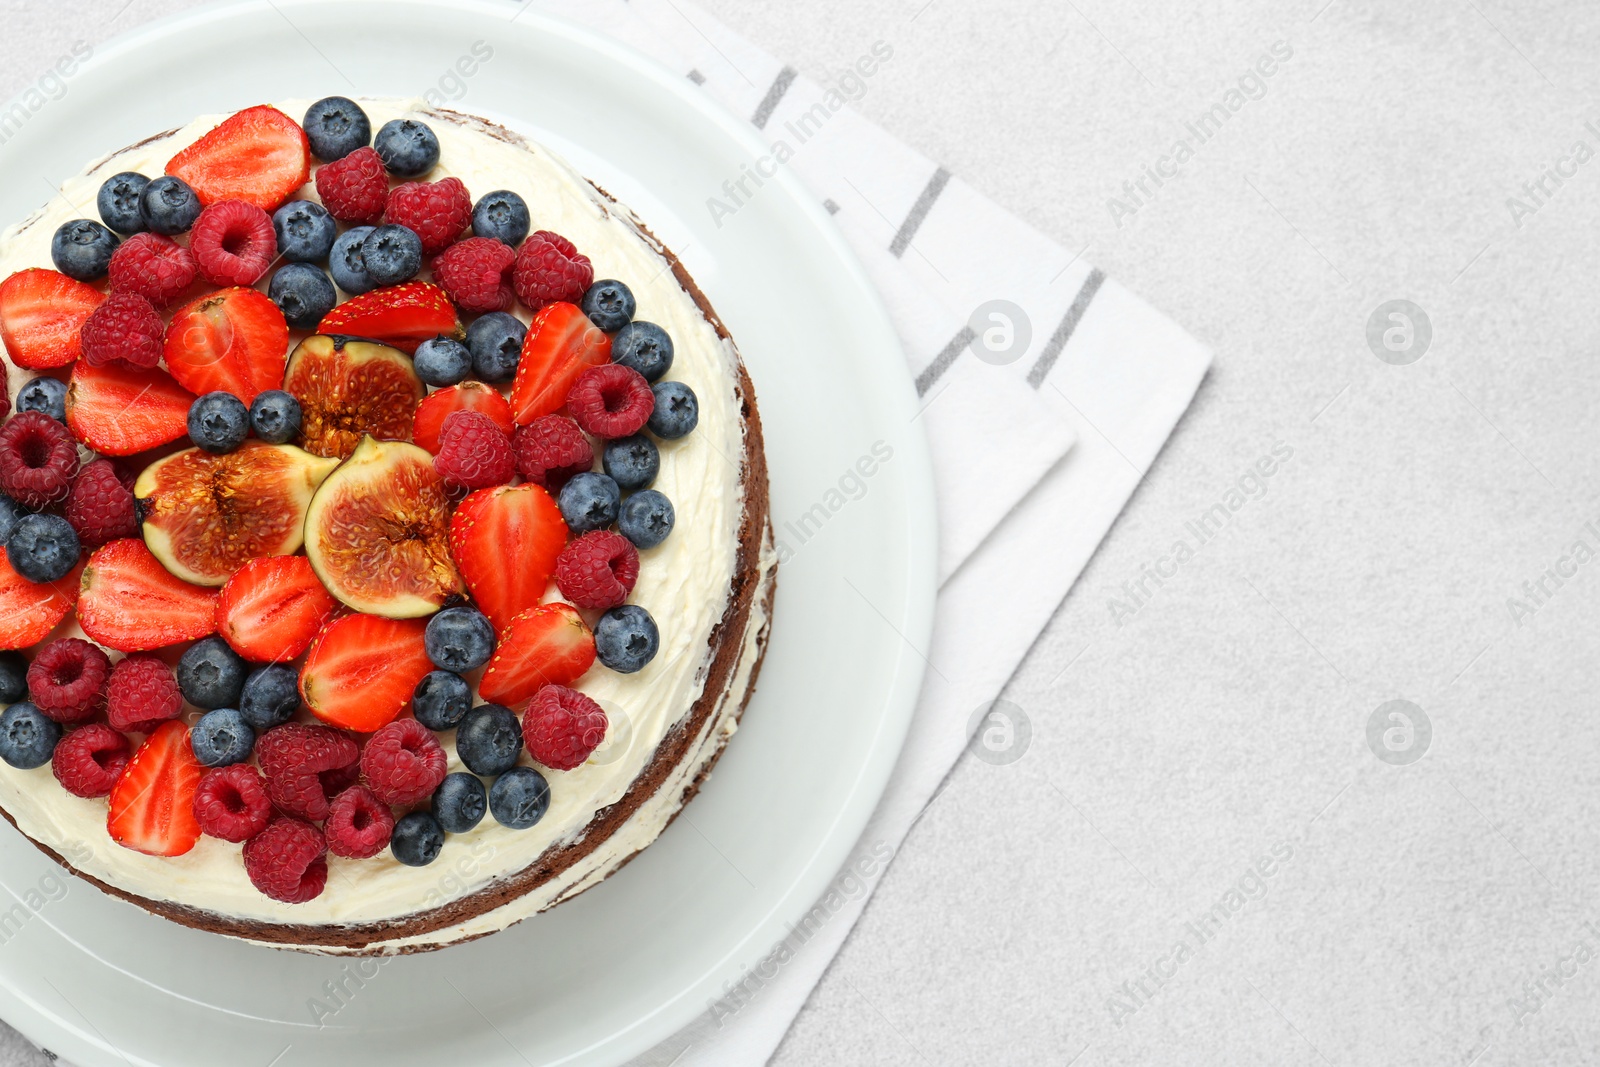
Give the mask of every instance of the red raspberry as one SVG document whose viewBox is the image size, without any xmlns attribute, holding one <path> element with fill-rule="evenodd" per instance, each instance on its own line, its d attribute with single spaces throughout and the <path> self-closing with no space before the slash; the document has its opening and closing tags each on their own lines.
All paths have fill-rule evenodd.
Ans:
<svg viewBox="0 0 1600 1067">
<path fill-rule="evenodd" d="M 150 301 L 139 295 L 129 293 L 113 294 L 91 313 L 81 328 L 81 349 L 84 362 L 95 367 L 119 361 L 140 368 L 155 367 L 162 357 L 165 324 Z"/>
<path fill-rule="evenodd" d="M 388 193 L 385 222 L 404 226 L 414 231 L 421 238 L 424 255 L 436 255 L 449 247 L 471 222 L 472 202 L 469 192 L 459 178 L 449 177 L 436 182 L 406 182 Z"/>
<path fill-rule="evenodd" d="M 98 646 L 79 638 L 60 638 L 43 647 L 35 656 L 27 671 L 27 680 L 31 699 L 46 716 L 61 724 L 74 724 L 94 718 L 105 705 L 104 692 L 110 670 L 109 658 Z"/>
<path fill-rule="evenodd" d="M 572 416 L 585 431 L 606 439 L 626 437 L 637 433 L 649 419 L 654 407 L 654 395 L 647 380 L 637 371 L 619 364 L 603 364 L 587 369 L 577 379 L 567 396 L 567 407 Z"/>
<path fill-rule="evenodd" d="M 516 261 L 516 252 L 504 243 L 489 238 L 471 237 L 451 246 L 432 262 L 433 280 L 444 289 L 454 303 L 463 311 L 476 314 L 509 310 L 516 299 L 511 284 L 512 270 Z"/>
<path fill-rule="evenodd" d="M 203 210 L 191 229 L 190 246 L 203 278 L 217 286 L 252 286 L 264 276 L 277 256 L 276 236 L 271 218 L 262 208 L 240 200 L 223 200 L 212 204 Z"/>
<path fill-rule="evenodd" d="M 362 860 L 375 856 L 388 846 L 394 823 L 393 813 L 368 788 L 357 785 L 345 790 L 332 801 L 324 828 L 329 851 L 335 855 Z"/>
<path fill-rule="evenodd" d="M 266 828 L 272 817 L 272 806 L 259 772 L 249 764 L 241 763 L 209 771 L 202 777 L 193 800 L 193 812 L 203 833 L 230 842 L 245 842 Z"/>
<path fill-rule="evenodd" d="M 81 469 L 73 483 L 65 507 L 65 516 L 78 535 L 83 548 L 92 550 L 119 538 L 138 536 L 135 498 L 111 461 L 102 458 L 94 460 Z"/>
<path fill-rule="evenodd" d="M 376 731 L 368 741 L 361 758 L 361 769 L 374 796 L 383 803 L 403 806 L 421 801 L 433 793 L 447 774 L 447 758 L 434 733 L 415 719 L 404 718 L 395 720 Z"/>
<path fill-rule="evenodd" d="M 193 284 L 199 270 L 192 251 L 167 237 L 143 231 L 130 237 L 114 251 L 109 266 L 109 284 L 112 293 L 128 293 L 142 296 L 156 307 L 168 306 Z"/>
<path fill-rule="evenodd" d="M 530 754 L 537 762 L 558 770 L 570 770 L 581 765 L 604 740 L 608 726 L 606 714 L 599 704 L 575 689 L 557 685 L 545 685 L 536 694 L 526 710 L 522 721 L 523 737 Z"/>
<path fill-rule="evenodd" d="M 591 470 L 594 459 L 593 447 L 576 423 L 568 417 L 552 414 L 535 418 L 531 423 L 516 430 L 513 437 L 513 447 L 518 471 L 524 479 L 554 492 L 577 474 Z"/>
<path fill-rule="evenodd" d="M 622 604 L 633 589 L 639 573 L 639 559 L 636 547 L 624 537 L 612 531 L 596 530 L 585 534 L 570 542 L 558 556 L 555 566 L 555 579 L 564 597 L 576 607 L 594 610 L 605 610 Z"/>
<path fill-rule="evenodd" d="M 247 875 L 254 886 L 268 897 L 286 903 L 302 903 L 318 897 L 325 887 L 328 873 L 326 857 L 327 846 L 322 833 L 314 826 L 297 818 L 277 818 L 243 845 L 243 859 Z"/>
<path fill-rule="evenodd" d="M 131 747 L 126 737 L 105 724 L 92 723 L 70 731 L 58 743 L 52 756 L 52 770 L 59 783 L 71 794 L 85 798 L 103 797 L 109 794 L 124 770 L 131 755 Z"/>
<path fill-rule="evenodd" d="M 321 726 L 291 722 L 270 729 L 261 736 L 256 747 L 257 759 L 266 778 L 268 795 L 279 808 L 288 813 L 319 822 L 328 815 L 330 795 L 335 795 L 350 784 L 360 759 L 360 749 L 353 739 L 341 732 Z"/>
<path fill-rule="evenodd" d="M 388 175 L 376 150 L 368 146 L 356 150 L 339 160 L 322 165 L 315 174 L 316 189 L 323 205 L 335 219 L 352 225 L 375 224 L 382 218 L 389 194 Z"/>
<path fill-rule="evenodd" d="M 549 231 L 536 231 L 525 240 L 518 252 L 513 278 L 514 286 L 518 296 L 531 310 L 536 311 L 545 305 L 557 301 L 578 302 L 593 281 L 593 269 L 589 259 L 577 252 L 575 246 L 564 237 Z"/>
<path fill-rule="evenodd" d="M 516 473 L 515 460 L 510 441 L 505 433 L 490 417 L 478 411 L 455 411 L 445 419 L 440 436 L 440 448 L 433 461 L 436 471 L 452 485 L 469 489 L 478 489 L 508 483 Z"/>
<path fill-rule="evenodd" d="M 0 490 L 28 508 L 40 508 L 66 499 L 78 469 L 78 453 L 76 443 L 66 427 L 41 411 L 20 412 L 0 429 Z"/>
<path fill-rule="evenodd" d="M 107 685 L 106 704 L 107 720 L 115 729 L 138 733 L 150 733 L 166 721 L 177 718 L 182 712 L 183 700 L 174 672 L 162 659 L 153 654 L 141 653 L 127 656 L 112 668 Z"/>
</svg>

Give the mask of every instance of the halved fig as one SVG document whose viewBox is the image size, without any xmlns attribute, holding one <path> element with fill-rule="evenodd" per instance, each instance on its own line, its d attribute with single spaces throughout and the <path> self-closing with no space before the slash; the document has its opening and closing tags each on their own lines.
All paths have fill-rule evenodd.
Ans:
<svg viewBox="0 0 1600 1067">
<path fill-rule="evenodd" d="M 192 447 L 147 466 L 135 482 L 134 493 L 142 507 L 144 541 L 169 572 L 187 582 L 207 586 L 222 586 L 237 569 L 253 558 L 293 554 L 303 543 L 306 513 L 314 492 L 338 465 L 337 459 L 316 457 L 297 447 L 249 441 L 235 452 L 218 456 Z"/>
<path fill-rule="evenodd" d="M 395 347 L 349 337 L 318 335 L 306 338 L 290 356 L 283 387 L 298 400 L 302 408 L 301 443 L 306 450 L 318 456 L 348 457 L 363 437 L 369 435 L 380 440 L 411 441 L 414 413 L 425 392 L 413 369 L 411 359 Z"/>
<path fill-rule="evenodd" d="M 434 612 L 466 588 L 449 550 L 449 507 L 445 487 L 426 451 L 407 442 L 382 442 L 365 436 L 349 457 L 318 489 L 305 516 L 305 552 L 323 583 L 336 598 L 356 611 L 396 619 L 420 617 Z"/>
</svg>

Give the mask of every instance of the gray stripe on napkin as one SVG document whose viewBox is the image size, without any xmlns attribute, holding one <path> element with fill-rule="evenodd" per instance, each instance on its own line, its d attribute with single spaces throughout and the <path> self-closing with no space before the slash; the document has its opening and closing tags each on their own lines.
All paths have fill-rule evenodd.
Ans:
<svg viewBox="0 0 1600 1067">
<path fill-rule="evenodd" d="M 1050 372 L 1095 295 L 1105 280 L 1105 274 L 1098 269 L 1092 269 L 1067 312 L 1049 339 L 1027 377 L 1028 384 L 1037 390 Z"/>
<path fill-rule="evenodd" d="M 893 240 L 889 249 L 896 258 L 902 257 L 928 213 L 951 177 L 951 173 L 941 166 L 936 171 L 917 199 Z"/>
<path fill-rule="evenodd" d="M 752 117 L 752 122 L 758 129 L 764 128 L 783 97 L 797 77 L 797 71 L 793 67 L 783 66 Z"/>
<path fill-rule="evenodd" d="M 918 376 L 915 383 L 919 398 L 924 395 L 938 379 L 956 360 L 962 351 L 976 338 L 976 334 L 969 325 L 962 328 L 928 366 Z"/>
</svg>

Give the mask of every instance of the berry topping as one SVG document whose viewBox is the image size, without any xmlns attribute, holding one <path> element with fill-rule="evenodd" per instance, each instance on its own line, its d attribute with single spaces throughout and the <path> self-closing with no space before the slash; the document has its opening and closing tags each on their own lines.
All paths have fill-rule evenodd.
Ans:
<svg viewBox="0 0 1600 1067">
<path fill-rule="evenodd" d="M 365 239 L 374 229 L 373 225 L 354 226 L 335 239 L 329 258 L 329 270 L 338 287 L 353 296 L 366 293 L 374 287 L 374 283 L 367 271 L 362 252 Z"/>
<path fill-rule="evenodd" d="M 543 775 L 530 767 L 514 767 L 495 781 L 489 792 L 489 807 L 498 823 L 510 829 L 525 829 L 537 824 L 548 809 L 550 797 L 549 786 Z"/>
<path fill-rule="evenodd" d="M 297 122 L 271 106 L 261 105 L 238 112 L 172 158 L 165 169 L 167 174 L 182 179 L 194 189 L 203 204 L 210 205 L 229 199 L 242 200 L 270 213 L 309 180 L 311 158 L 307 135 Z"/>
<path fill-rule="evenodd" d="M 17 411 L 40 411 L 59 421 L 65 422 L 65 400 L 67 388 L 66 383 L 57 378 L 43 376 L 30 379 L 18 392 L 16 400 Z M 4 408 L 4 403 L 0 401 L 0 408 Z"/>
<path fill-rule="evenodd" d="M 192 805 L 195 818 L 204 834 L 223 840 L 237 843 L 247 841 L 265 829 L 272 817 L 272 806 L 259 772 L 251 765 L 238 763 L 206 772 L 198 785 Z"/>
<path fill-rule="evenodd" d="M 528 327 L 508 312 L 496 311 L 487 313 L 473 322 L 466 333 L 467 343 L 476 373 L 485 381 L 497 383 L 512 380 L 517 370 Z"/>
<path fill-rule="evenodd" d="M 163 723 L 138 749 L 111 791 L 107 826 L 110 836 L 122 846 L 147 854 L 170 857 L 187 853 L 199 838 L 200 828 L 194 813 L 194 798 L 204 769 L 194 757 L 189 740 L 189 730 L 181 721 Z"/>
<path fill-rule="evenodd" d="M 4 553 L 0 553 L 0 649 L 18 649 L 33 645 L 44 639 L 70 612 L 78 595 L 81 566 L 54 583 L 32 583 L 15 572 Z"/>
<path fill-rule="evenodd" d="M 141 653 L 127 656 L 112 668 L 107 684 L 106 699 L 107 721 L 117 730 L 139 733 L 151 733 L 162 724 L 178 717 L 183 709 L 182 695 L 173 671 L 163 660 L 153 654 Z"/>
<path fill-rule="evenodd" d="M 53 774 L 66 791 L 78 797 L 92 798 L 108 796 L 127 766 L 132 750 L 127 738 L 107 725 L 92 723 L 68 732 L 55 747 L 51 761 Z"/>
<path fill-rule="evenodd" d="M 561 235 L 548 231 L 537 231 L 526 239 L 519 249 L 514 272 L 514 286 L 518 296 L 530 309 L 538 310 L 553 302 L 568 302 L 576 305 L 593 282 L 593 269 L 590 260 L 579 252 L 571 242 Z"/>
<path fill-rule="evenodd" d="M 589 320 L 574 303 L 554 303 L 539 312 L 530 326 L 518 361 L 511 402 L 517 424 L 527 424 L 537 417 L 557 411 L 565 405 L 573 384 L 585 370 L 610 362 L 611 339 Z"/>
<path fill-rule="evenodd" d="M 87 641 L 76 638 L 61 638 L 45 646 L 35 655 L 27 674 L 29 691 L 33 702 L 47 717 L 64 724 L 84 722 L 96 716 L 105 705 L 105 689 L 111 665 L 104 651 Z"/>
<path fill-rule="evenodd" d="M 389 845 L 395 821 L 391 810 L 368 788 L 356 784 L 343 791 L 331 802 L 324 829 L 329 851 L 335 855 L 363 860 L 378 855 Z"/>
<path fill-rule="evenodd" d="M 423 341 L 441 335 L 462 336 L 455 310 L 446 293 L 440 287 L 424 282 L 408 283 L 360 295 L 338 306 L 324 318 L 318 328 L 318 334 L 354 336 L 379 340 L 410 353 Z"/>
<path fill-rule="evenodd" d="M 582 534 L 570 543 L 557 559 L 554 576 L 563 596 L 574 605 L 583 609 L 604 610 L 622 603 L 631 592 L 639 574 L 639 558 L 635 546 L 618 534 L 604 529 Z"/>
<path fill-rule="evenodd" d="M 105 459 L 96 459 L 81 469 L 72 485 L 65 509 L 66 518 L 76 532 L 82 547 L 93 550 L 115 539 L 137 536 L 138 532 L 135 499 L 131 491 L 123 484 L 111 462 Z"/>
<path fill-rule="evenodd" d="M 671 368 L 674 356 L 674 346 L 667 332 L 654 323 L 636 320 L 622 327 L 612 338 L 611 356 L 615 363 L 635 369 L 652 383 L 659 381 Z"/>
<path fill-rule="evenodd" d="M 95 281 L 105 276 L 112 256 L 119 242 L 115 234 L 101 223 L 86 219 L 78 219 L 63 223 L 56 231 L 51 242 L 51 258 L 56 269 L 71 278 L 85 282 Z"/>
<path fill-rule="evenodd" d="M 525 743 L 531 756 L 538 762 L 554 769 L 570 770 L 581 765 L 604 740 L 608 726 L 606 714 L 599 704 L 579 691 L 559 685 L 546 685 L 538 691 L 524 713 L 522 724 Z"/>
<path fill-rule="evenodd" d="M 475 314 L 509 310 L 516 299 L 511 280 L 516 257 L 515 250 L 499 241 L 484 237 L 471 237 L 448 248 L 433 261 L 432 268 L 435 281 L 442 286 L 461 310 Z"/>
<path fill-rule="evenodd" d="M 509 405 L 499 392 L 481 382 L 467 380 L 457 385 L 437 390 L 425 397 L 417 407 L 413 422 L 413 441 L 434 455 L 439 451 L 444 423 L 452 414 L 465 411 L 476 412 L 488 417 L 501 432 L 509 435 L 514 429 Z"/>
<path fill-rule="evenodd" d="M 81 543 L 71 524 L 63 517 L 47 514 L 27 514 L 20 518 L 5 543 L 5 554 L 12 569 L 27 581 L 38 583 L 50 583 L 63 579 L 77 565 L 81 552 Z"/>
<path fill-rule="evenodd" d="M 322 162 L 333 162 L 369 144 L 372 134 L 370 120 L 362 108 L 353 100 L 340 96 L 331 96 L 317 101 L 308 108 L 302 124 L 312 153 Z"/>
<path fill-rule="evenodd" d="M 594 637 L 575 608 L 565 603 L 554 602 L 527 610 L 502 631 L 496 651 L 484 671 L 479 688 L 480 696 L 487 701 L 519 706 L 526 702 L 544 685 L 569 685 L 583 675 L 594 662 L 596 654 Z"/>
<path fill-rule="evenodd" d="M 463 500 L 450 518 L 450 551 L 478 606 L 500 630 L 522 612 L 542 602 L 555 561 L 567 542 L 568 530 L 554 501 L 544 489 L 532 484 L 478 490 Z M 515 568 L 506 568 L 505 560 L 517 560 Z"/>
<path fill-rule="evenodd" d="M 140 198 L 150 179 L 136 172 L 123 172 L 112 176 L 102 184 L 97 194 L 97 208 L 102 220 L 108 228 L 122 235 L 130 235 L 144 230 L 146 226 L 140 210 Z"/>
<path fill-rule="evenodd" d="M 293 263 L 317 263 L 328 259 L 337 236 L 337 224 L 327 209 L 314 201 L 302 200 L 291 200 L 279 207 L 272 215 L 273 227 L 279 254 L 285 261 Z"/>
<path fill-rule="evenodd" d="M 316 173 L 316 189 L 322 204 L 335 219 L 345 223 L 367 225 L 381 220 L 386 204 L 389 190 L 388 177 L 376 150 L 362 146 L 338 160 L 320 167 Z"/>
<path fill-rule="evenodd" d="M 435 670 L 426 675 L 416 686 L 412 700 L 412 709 L 415 719 L 432 730 L 447 730 L 456 728 L 472 705 L 472 693 L 470 684 L 458 674 L 442 670 Z"/>
<path fill-rule="evenodd" d="M 383 164 L 391 174 L 401 178 L 415 178 L 424 175 L 437 164 L 440 154 L 439 142 L 432 130 L 423 122 L 407 119 L 396 119 L 388 122 L 379 130 L 374 140 L 374 147 Z"/>
<path fill-rule="evenodd" d="M 438 613 L 430 619 L 425 631 L 425 643 L 429 657 L 436 666 L 442 670 L 461 673 L 475 669 L 487 662 L 493 651 L 495 639 L 494 629 L 487 617 L 476 609 L 465 606 L 448 608 Z"/>
<path fill-rule="evenodd" d="M 171 575 L 139 538 L 129 538 L 110 542 L 91 555 L 83 571 L 78 607 L 79 622 L 86 634 L 99 643 L 123 652 L 145 651 L 203 637 L 214 631 L 217 590 L 191 585 Z"/>
<path fill-rule="evenodd" d="M 420 619 L 390 619 L 368 614 L 348 614 L 327 622 L 311 647 L 300 675 L 300 691 L 309 710 L 326 723 L 367 734 L 394 720 L 408 704 L 418 683 L 432 668 L 424 643 L 425 622 Z"/>
<path fill-rule="evenodd" d="M 198 761 L 208 767 L 222 767 L 241 763 L 248 759 L 254 747 L 256 736 L 252 728 L 237 709 L 223 708 L 208 712 L 197 721 L 191 730 L 191 745 Z"/>
<path fill-rule="evenodd" d="M 472 370 L 470 351 L 463 342 L 451 337 L 440 336 L 421 342 L 414 356 L 414 368 L 420 380 L 431 386 L 452 386 L 463 381 Z M 507 416 L 509 421 L 509 409 L 507 405 Z"/>
<path fill-rule="evenodd" d="M 343 733 L 326 727 L 290 722 L 267 730 L 257 741 L 256 753 L 271 799 L 283 811 L 318 822 L 327 816 L 330 796 L 335 795 L 350 784 L 360 758 L 360 751 L 355 741 Z"/>
<path fill-rule="evenodd" d="M 698 422 L 698 405 L 696 395 L 687 385 L 677 381 L 666 381 L 653 385 L 654 407 L 647 424 L 650 431 L 660 438 L 669 439 L 681 438 L 694 430 Z"/>
<path fill-rule="evenodd" d="M 609 441 L 605 445 L 603 455 L 603 469 L 623 490 L 634 491 L 646 488 L 652 484 L 659 472 L 660 464 L 659 450 L 649 438 L 641 434 Z"/>
<path fill-rule="evenodd" d="M 105 298 L 96 288 L 51 270 L 27 269 L 13 274 L 0 285 L 0 338 L 12 360 L 20 367 L 38 369 L 61 367 L 72 363 L 81 353 L 81 329 L 88 317 Z"/>
<path fill-rule="evenodd" d="M 9 497 L 0 493 L 0 545 L 8 539 L 22 518 L 31 513 Z"/>
<path fill-rule="evenodd" d="M 108 270 L 111 293 L 126 293 L 141 296 L 158 308 L 172 303 L 194 283 L 199 271 L 194 255 L 189 248 L 178 244 L 170 238 L 153 233 L 141 233 L 129 238 L 113 254 Z"/>
<path fill-rule="evenodd" d="M 246 681 L 239 702 L 239 710 L 245 721 L 258 730 L 266 730 L 289 721 L 295 716 L 301 705 L 297 673 L 292 666 L 278 663 L 264 666 L 252 671 Z"/>
<path fill-rule="evenodd" d="M 500 704 L 486 703 L 473 707 L 461 721 L 456 734 L 457 755 L 468 769 L 477 774 L 491 776 L 503 773 L 516 765 L 523 743 L 521 729 L 515 714 Z"/>
<path fill-rule="evenodd" d="M 457 411 L 445 418 L 441 434 L 439 451 L 433 462 L 436 471 L 452 486 L 472 490 L 508 483 L 516 475 L 515 462 L 509 437 L 490 417 L 475 411 Z"/>
<path fill-rule="evenodd" d="M 606 528 L 616 521 L 620 506 L 620 489 L 609 476 L 586 471 L 575 476 L 559 491 L 558 504 L 564 521 L 573 532 L 579 533 Z"/>
<path fill-rule="evenodd" d="M 475 235 L 501 242 L 514 249 L 526 238 L 530 228 L 530 213 L 525 200 L 517 193 L 507 190 L 497 190 L 484 195 L 472 209 L 472 227 Z"/>
<path fill-rule="evenodd" d="M 270 268 L 277 254 L 276 238 L 270 215 L 260 208 L 240 200 L 223 200 L 212 204 L 203 211 L 193 226 L 190 247 L 203 277 L 212 284 L 220 287 L 254 285 Z"/>
<path fill-rule="evenodd" d="M 608 332 L 617 331 L 631 321 L 636 310 L 636 301 L 629 287 L 617 279 L 595 281 L 585 292 L 580 302 L 580 307 L 596 326 Z"/>
<path fill-rule="evenodd" d="M 65 426 L 40 412 L 21 412 L 0 428 L 0 490 L 26 507 L 37 508 L 60 502 L 66 498 L 78 469 L 78 456 L 76 444 Z"/>
<path fill-rule="evenodd" d="M 28 694 L 26 676 L 29 661 L 22 653 L 15 651 L 0 652 L 0 704 L 11 704 L 24 700 Z"/>
<path fill-rule="evenodd" d="M 188 435 L 200 449 L 213 454 L 225 454 L 238 449 L 244 442 L 250 429 L 249 410 L 238 397 L 224 391 L 213 391 L 198 397 L 191 406 L 187 418 Z"/>
<path fill-rule="evenodd" d="M 579 376 L 568 394 L 567 406 L 573 417 L 584 430 L 598 437 L 612 439 L 633 435 L 643 428 L 654 407 L 654 398 L 650 385 L 637 371 L 615 364 L 605 364 L 587 369 Z"/>
<path fill-rule="evenodd" d="M 590 470 L 593 464 L 593 447 L 576 423 L 568 417 L 553 414 L 538 417 L 526 426 L 518 427 L 513 436 L 513 447 L 518 471 L 525 480 L 554 492 L 574 476 Z"/>
<path fill-rule="evenodd" d="M 82 329 L 82 357 L 90 366 L 99 366 L 115 361 L 142 368 L 156 367 L 161 358 L 166 325 L 150 302 L 140 295 L 128 293 L 114 293 L 89 316 Z"/>
<path fill-rule="evenodd" d="M 426 866 L 436 859 L 443 846 L 444 838 L 443 830 L 438 821 L 429 811 L 413 811 L 396 821 L 392 834 L 390 846 L 394 858 L 404 865 L 417 867 Z"/>
<path fill-rule="evenodd" d="M 363 241 L 361 249 L 362 261 L 371 284 L 380 287 L 394 286 L 410 280 L 420 271 L 423 259 L 423 245 L 418 235 L 406 226 L 386 224 L 374 228 Z"/>
<path fill-rule="evenodd" d="M 289 442 L 299 433 L 302 421 L 302 410 L 298 401 L 288 392 L 281 390 L 267 390 L 257 395 L 250 407 L 250 417 L 251 427 L 257 438 L 268 443 L 280 444 Z"/>
<path fill-rule="evenodd" d="M 655 489 L 633 493 L 622 505 L 618 519 L 618 528 L 622 535 L 640 549 L 648 549 L 659 545 L 672 531 L 675 521 L 675 511 L 670 499 Z"/>
<path fill-rule="evenodd" d="M 456 772 L 447 775 L 432 798 L 431 811 L 443 830 L 449 833 L 465 833 L 476 827 L 487 811 L 487 793 L 480 779 L 471 773 Z"/>
<path fill-rule="evenodd" d="M 408 182 L 397 187 L 389 193 L 385 217 L 387 222 L 408 228 L 420 238 L 423 254 L 434 257 L 451 246 L 471 222 L 473 209 L 470 194 L 459 178 L 448 177 L 436 182 Z"/>
<path fill-rule="evenodd" d="M 337 304 L 337 295 L 333 281 L 325 271 L 308 263 L 288 263 L 274 273 L 268 291 L 269 298 L 276 304 L 292 329 L 309 331 L 314 330 L 321 320 Z"/>
<path fill-rule="evenodd" d="M 267 296 L 252 288 L 232 287 L 198 299 L 175 312 L 167 332 L 164 354 L 168 370 L 180 385 L 197 395 L 215 391 L 229 392 L 248 405 L 260 391 L 279 388 L 283 381 L 288 343 L 288 327 L 282 312 Z"/>
<path fill-rule="evenodd" d="M 140 200 L 141 214 L 148 230 L 158 235 L 171 236 L 188 231 L 202 211 L 203 206 L 199 197 L 191 186 L 179 178 L 168 175 L 153 179 L 145 188 Z"/>
<path fill-rule="evenodd" d="M 78 439 L 98 453 L 113 456 L 131 455 L 175 441 L 187 434 L 187 413 L 195 397 L 160 369 L 145 370 L 116 364 L 93 368 L 80 361 L 73 369 L 64 404 L 67 425 Z"/>
<path fill-rule="evenodd" d="M 254 886 L 269 898 L 291 904 L 304 903 L 320 895 L 326 884 L 328 873 L 326 855 L 327 847 L 323 834 L 315 826 L 295 818 L 277 818 L 243 845 L 243 859 L 247 875 Z"/>
<path fill-rule="evenodd" d="M 11 766 L 26 770 L 37 768 L 49 762 L 62 734 L 61 726 L 47 717 L 31 702 L 21 701 L 10 704 L 0 716 L 0 759 Z"/>
<path fill-rule="evenodd" d="M 645 609 L 636 605 L 622 605 L 606 612 L 595 626 L 596 655 L 603 665 L 619 673 L 634 673 L 641 669 L 653 659 L 659 649 L 659 632 L 653 619 Z"/>
<path fill-rule="evenodd" d="M 377 730 L 367 742 L 361 757 L 361 770 L 373 794 L 384 803 L 400 806 L 413 804 L 430 796 L 443 780 L 447 769 L 447 757 L 431 730 L 413 719 L 401 718 Z"/>
<path fill-rule="evenodd" d="M 176 677 L 184 699 L 196 707 L 204 709 L 238 707 L 249 670 L 249 664 L 219 636 L 210 636 L 198 641 L 184 652 L 179 660 Z"/>
<path fill-rule="evenodd" d="M 217 631 L 238 654 L 257 663 L 287 662 L 304 653 L 337 603 L 319 581 L 309 561 L 303 556 L 271 556 L 252 559 L 235 572 L 224 585 L 217 604 Z"/>
</svg>

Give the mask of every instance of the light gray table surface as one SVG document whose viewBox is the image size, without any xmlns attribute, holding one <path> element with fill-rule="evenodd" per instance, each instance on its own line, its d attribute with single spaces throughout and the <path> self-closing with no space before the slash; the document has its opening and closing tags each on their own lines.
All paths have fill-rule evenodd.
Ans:
<svg viewBox="0 0 1600 1067">
<path fill-rule="evenodd" d="M 1592 448 L 1600 390 L 1600 160 L 1600 9 L 1570 0 L 1047 0 L 831 0 L 805 4 L 702 0 L 708 10 L 805 73 L 826 78 L 880 37 L 896 48 L 858 108 L 1129 286 L 1215 347 L 1216 365 L 1165 451 L 1006 692 L 1033 724 L 1031 748 L 1008 766 L 964 758 L 883 878 L 874 901 L 778 1051 L 781 1064 L 1589 1064 L 1600 1046 L 1600 732 L 1592 693 L 1600 615 L 1600 455 Z M 32 84 L 48 58 L 186 5 L 185 0 L 2 1 L 0 98 Z M 1366 335 L 1375 308 L 1396 298 L 1415 302 L 1430 319 L 1433 340 L 1413 363 L 1381 362 Z M 1369 742 L 1369 720 L 1393 699 L 1413 701 L 1432 733 Z M 0 1064 L 33 1067 L 36 1057 L 5 1031 Z M 1187 128 L 1220 102 L 1229 117 L 1203 141 Z M 1228 520 L 1204 542 L 1191 525 L 1221 502 Z M 1251 76 L 1275 44 L 1290 56 Z M 1149 165 L 1176 176 L 1134 187 Z M 1180 137 L 1193 147 L 1180 166 L 1170 158 Z"/>
</svg>

